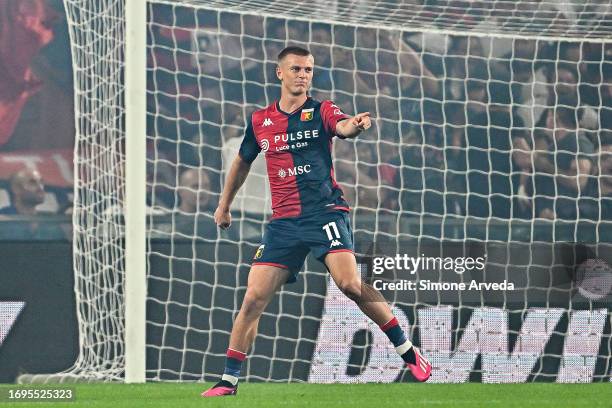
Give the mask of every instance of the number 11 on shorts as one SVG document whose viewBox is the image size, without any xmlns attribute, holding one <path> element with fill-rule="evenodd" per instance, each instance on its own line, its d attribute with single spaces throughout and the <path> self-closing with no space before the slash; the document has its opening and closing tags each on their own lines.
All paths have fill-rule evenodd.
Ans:
<svg viewBox="0 0 612 408">
<path fill-rule="evenodd" d="M 327 234 L 327 236 L 329 240 L 338 239 L 340 238 L 340 234 L 336 224 L 335 221 L 324 225 L 322 228 Z"/>
</svg>

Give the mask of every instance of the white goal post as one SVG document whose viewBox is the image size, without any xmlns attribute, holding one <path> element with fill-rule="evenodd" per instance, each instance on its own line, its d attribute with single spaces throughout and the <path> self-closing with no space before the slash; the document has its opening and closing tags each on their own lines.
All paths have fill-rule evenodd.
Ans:
<svg viewBox="0 0 612 408">
<path fill-rule="evenodd" d="M 125 49 L 125 88 L 126 152 L 126 185 L 125 218 L 126 231 L 125 250 L 126 263 L 125 274 L 125 382 L 145 382 L 146 319 L 146 289 L 147 285 L 146 266 L 146 151 L 146 78 L 143 74 L 146 70 L 146 21 L 147 9 L 145 0 L 134 0 L 125 3 Z"/>
</svg>

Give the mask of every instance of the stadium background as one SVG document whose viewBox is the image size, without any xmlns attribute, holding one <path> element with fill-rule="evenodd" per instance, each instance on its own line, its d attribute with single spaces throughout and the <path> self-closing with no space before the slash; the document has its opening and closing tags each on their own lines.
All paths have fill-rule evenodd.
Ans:
<svg viewBox="0 0 612 408">
<path fill-rule="evenodd" d="M 598 185 L 610 171 L 611 119 L 610 46 L 602 43 L 486 39 L 475 36 L 443 36 L 447 49 L 435 48 L 441 38 L 403 31 L 404 40 L 422 55 L 424 65 L 438 81 L 433 92 L 426 92 L 423 80 L 403 85 L 393 74 L 402 69 L 391 43 L 385 44 L 385 33 L 276 18 L 266 19 L 156 4 L 150 8 L 149 69 L 148 120 L 148 202 L 151 212 L 150 224 L 147 375 L 151 379 L 212 380 L 222 365 L 231 313 L 237 308 L 245 284 L 248 259 L 258 245 L 267 197 L 252 189 L 239 196 L 235 210 L 241 226 L 218 239 L 210 215 L 220 191 L 224 160 L 237 148 L 246 108 L 265 105 L 279 90 L 270 78 L 274 56 L 286 43 L 308 38 L 316 58 L 315 97 L 332 98 L 348 112 L 373 109 L 380 119 L 378 132 L 365 135 L 352 149 L 337 143 L 337 177 L 355 204 L 353 219 L 357 242 L 365 243 L 405 234 L 407 240 L 418 237 L 505 242 L 573 242 L 605 248 L 610 242 L 611 195 Z M 0 15 L 7 30 L 2 33 L 2 119 L 0 141 L 1 208 L 12 205 L 9 178 L 24 166 L 39 168 L 47 191 L 38 215 L 3 215 L 1 232 L 4 251 L 18 258 L 6 263 L 1 295 L 7 318 L 0 348 L 3 381 L 13 381 L 18 373 L 49 373 L 69 368 L 78 352 L 72 267 L 69 261 L 71 248 L 72 150 L 74 143 L 73 85 L 68 32 L 60 1 L 6 2 Z M 339 316 L 345 323 L 353 321 L 331 308 L 346 309 L 348 304 L 338 305 L 321 267 L 310 261 L 302 280 L 272 305 L 264 317 L 254 353 L 246 368 L 250 380 L 308 380 L 318 362 L 317 347 L 327 333 L 320 328 Z M 501 301 L 509 313 L 510 340 L 501 352 L 512 352 L 528 307 L 557 307 L 588 312 L 590 332 L 569 333 L 569 313 L 557 321 L 543 357 L 526 376 L 489 376 L 490 381 L 556 380 L 561 369 L 566 335 L 591 336 L 590 353 L 575 365 L 593 369 L 567 374 L 570 381 L 609 381 L 610 377 L 610 301 L 607 293 L 593 301 L 574 289 L 573 270 L 557 272 L 522 269 L 517 273 L 530 274 L 521 302 Z M 583 152 L 594 166 L 587 188 L 577 193 L 555 194 L 556 173 L 538 174 L 522 185 L 520 165 L 511 152 L 517 139 L 533 140 L 547 130 L 546 107 L 562 105 L 572 109 L 589 147 Z M 335 357 L 345 361 L 318 380 L 368 381 L 368 363 L 388 382 L 404 375 L 393 364 L 379 367 L 386 351 L 376 349 L 375 331 L 354 322 L 345 346 Z M 189 189 L 179 183 L 185 171 L 202 168 L 207 183 L 194 216 L 176 211 Z M 480 358 L 463 379 L 451 370 L 439 381 L 482 380 L 486 372 L 502 374 L 517 362 L 509 359 L 484 371 Z M 481 307 L 495 307 L 499 300 L 478 298 L 455 319 L 453 334 Z M 419 319 L 417 307 L 400 307 L 410 327 Z M 52 324 L 31 329 L 40 320 L 67 321 L 73 323 L 63 330 Z M 10 13 L 27 13 L 38 23 L 25 27 Z M 558 151 L 555 163 L 568 163 L 567 153 Z M 254 57 L 263 48 L 268 54 L 267 62 Z M 233 29 L 243 36 L 241 43 L 231 36 Z M 540 89 L 522 89 L 533 80 Z M 528 294 L 529 284 L 544 293 Z M 196 23 L 200 30 L 180 29 Z M 305 290 L 311 295 L 296 305 Z M 553 221 L 540 211 L 552 210 Z M 493 313 L 490 324 L 502 322 Z M 207 283 L 193 288 L 192 281 Z M 411 329 L 417 339 L 424 334 Z M 14 302 L 26 302 L 21 310 Z M 539 109 L 520 109 L 531 104 Z"/>
</svg>

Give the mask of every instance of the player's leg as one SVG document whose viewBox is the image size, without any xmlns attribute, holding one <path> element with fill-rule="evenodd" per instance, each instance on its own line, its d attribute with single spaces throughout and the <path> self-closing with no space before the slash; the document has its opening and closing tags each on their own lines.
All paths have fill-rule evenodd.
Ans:
<svg viewBox="0 0 612 408">
<path fill-rule="evenodd" d="M 222 379 L 223 380 L 202 395 L 207 396 L 235 395 L 242 365 L 248 350 L 255 338 L 260 317 L 275 294 L 283 284 L 295 282 L 297 275 L 303 264 L 309 248 L 303 246 L 300 240 L 296 222 L 292 219 L 278 219 L 270 222 L 267 227 L 262 244 L 255 253 L 248 280 L 246 293 L 239 312 L 234 322 L 227 352 L 226 365 Z"/>
<path fill-rule="evenodd" d="M 367 316 L 381 327 L 392 319 L 393 315 L 384 297 L 372 286 L 363 284 L 357 270 L 357 266 L 354 253 L 352 231 L 348 214 L 344 212 L 330 212 L 319 217 L 309 225 L 305 223 L 303 235 L 307 236 L 311 245 L 311 249 L 316 258 L 325 264 L 338 288 L 348 297 L 355 302 Z"/>
<path fill-rule="evenodd" d="M 353 253 L 348 251 L 343 251 L 339 252 L 331 252 L 326 255 L 324 259 L 325 264 L 336 285 L 342 293 L 355 302 L 360 309 L 373 321 L 378 325 L 382 326 L 394 318 L 392 312 L 383 296 L 375 288 L 370 285 L 363 283 L 357 271 L 356 259 Z"/>
<path fill-rule="evenodd" d="M 232 395 L 236 394 L 238 378 L 248 350 L 256 336 L 258 323 L 263 312 L 278 290 L 287 280 L 290 273 L 288 269 L 275 266 L 258 264 L 252 265 L 249 274 L 246 293 L 239 312 L 234 322 L 231 333 L 229 345 L 226 356 L 225 370 L 220 382 L 201 395 L 205 397 Z"/>
<path fill-rule="evenodd" d="M 413 375 L 420 381 L 425 381 L 430 377 L 431 366 L 407 338 L 383 296 L 373 287 L 361 281 L 353 251 L 353 240 L 349 217 L 346 213 L 330 213 L 323 216 L 311 227 L 307 228 L 304 235 L 308 236 L 314 255 L 325 264 L 338 288 L 348 297 L 354 301 L 361 310 L 381 328 L 393 344 L 397 352 L 407 363 Z"/>
<path fill-rule="evenodd" d="M 358 271 L 354 254 L 348 251 L 330 252 L 324 257 L 324 262 L 338 288 L 348 297 L 356 303 L 363 313 L 376 323 L 387 336 L 394 346 L 397 352 L 407 364 L 414 377 L 419 381 L 426 381 L 431 373 L 431 365 L 428 360 L 423 357 L 420 352 L 407 338 L 393 314 L 388 304 L 380 292 L 370 285 L 361 281 Z"/>
<path fill-rule="evenodd" d="M 239 312 L 234 322 L 230 338 L 229 347 L 230 349 L 246 353 L 251 345 L 257 333 L 257 328 L 261 315 L 273 297 L 280 288 L 287 280 L 289 276 L 288 269 L 274 266 L 257 264 L 252 266 L 249 274 L 246 293 Z"/>
</svg>

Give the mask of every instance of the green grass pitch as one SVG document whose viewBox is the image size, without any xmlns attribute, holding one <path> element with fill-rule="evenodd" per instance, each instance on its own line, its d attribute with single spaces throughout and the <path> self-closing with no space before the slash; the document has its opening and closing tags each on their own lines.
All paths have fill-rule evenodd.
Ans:
<svg viewBox="0 0 612 408">
<path fill-rule="evenodd" d="M 194 383 L 152 383 L 137 385 L 114 383 L 94 384 L 52 385 L 36 385 L 35 388 L 73 387 L 77 396 L 75 402 L 0 402 L 0 408 L 12 406 L 21 408 L 32 407 L 97 407 L 101 408 L 176 407 L 247 407 L 251 408 L 266 407 L 365 407 L 372 408 L 395 407 L 485 407 L 489 408 L 502 407 L 538 408 L 587 407 L 612 407 L 612 383 L 578 384 L 533 383 L 527 384 L 420 384 L 406 383 L 341 385 L 297 384 L 241 383 L 238 396 L 206 399 L 199 395 L 210 384 Z M 25 386 L 4 384 L 0 386 L 6 395 L 6 389 Z"/>
</svg>

